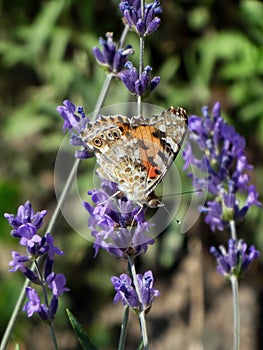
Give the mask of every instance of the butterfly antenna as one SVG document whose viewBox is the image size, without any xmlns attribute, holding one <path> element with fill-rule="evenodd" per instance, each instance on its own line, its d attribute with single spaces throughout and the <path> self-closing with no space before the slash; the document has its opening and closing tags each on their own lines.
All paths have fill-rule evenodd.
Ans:
<svg viewBox="0 0 263 350">
<path fill-rule="evenodd" d="M 166 212 L 167 212 L 170 217 L 173 217 L 171 213 L 165 206 L 165 204 L 163 207 Z M 181 221 L 179 219 L 175 218 L 172 219 L 179 225 L 181 224 Z"/>
<path fill-rule="evenodd" d="M 174 194 L 170 194 L 162 196 L 156 197 L 158 199 L 162 199 L 166 197 L 176 196 L 186 194 L 190 194 L 204 192 L 204 189 L 198 189 L 196 190 L 185 191 L 183 192 Z M 169 211 L 165 205 L 162 206 L 167 213 L 170 217 L 174 217 L 173 216 L 170 211 Z M 181 221 L 179 219 L 175 218 L 172 219 L 179 225 L 181 224 Z"/>
<path fill-rule="evenodd" d="M 160 198 L 164 198 L 174 196 L 189 194 L 198 193 L 200 193 L 206 191 L 202 188 L 203 189 L 191 190 L 178 193 L 170 194 L 169 194 L 157 197 L 158 199 Z"/>
<path fill-rule="evenodd" d="M 132 220 L 131 225 L 131 230 L 133 226 L 136 219 L 143 209 L 143 206 L 141 204 L 137 203 L 140 207 L 139 211 L 135 214 Z"/>
</svg>

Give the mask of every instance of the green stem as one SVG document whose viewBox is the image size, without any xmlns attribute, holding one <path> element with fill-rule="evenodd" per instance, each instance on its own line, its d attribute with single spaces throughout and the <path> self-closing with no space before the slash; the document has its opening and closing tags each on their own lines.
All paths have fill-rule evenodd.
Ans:
<svg viewBox="0 0 263 350">
<path fill-rule="evenodd" d="M 139 318 L 141 330 L 143 341 L 143 345 L 145 350 L 148 350 L 149 346 L 148 339 L 147 328 L 145 316 L 145 311 L 143 308 L 141 293 L 136 272 L 134 261 L 132 256 L 128 255 L 128 260 L 133 282 L 139 302 L 140 308 Z"/>
<path fill-rule="evenodd" d="M 237 240 L 237 236 L 235 222 L 234 220 L 230 220 L 229 224 L 230 226 L 231 238 L 236 241 Z"/>
<path fill-rule="evenodd" d="M 127 35 L 130 29 L 129 25 L 127 24 L 126 24 L 121 35 L 121 37 L 119 43 L 119 48 L 123 48 L 126 38 Z"/>
<path fill-rule="evenodd" d="M 95 119 L 100 109 L 104 103 L 107 93 L 109 89 L 110 84 L 113 78 L 114 78 L 114 74 L 112 73 L 108 73 L 104 81 L 103 86 L 100 93 L 99 97 L 98 97 L 96 105 L 94 109 L 95 115 L 93 115 L 93 119 Z M 125 25 L 125 26 L 122 32 L 118 47 L 121 48 L 123 48 L 126 38 L 130 28 L 129 25 Z"/>
<path fill-rule="evenodd" d="M 233 350 L 240 350 L 240 322 L 239 303 L 238 283 L 238 280 L 236 276 L 232 275 L 230 279 L 232 289 L 233 307 Z"/>
<path fill-rule="evenodd" d="M 28 279 L 26 279 L 20 293 L 15 306 L 13 310 L 13 312 L 10 318 L 1 342 L 0 350 L 5 350 L 7 346 L 9 341 L 15 325 L 21 312 L 25 297 L 25 291 L 28 286 L 30 282 Z"/>
<path fill-rule="evenodd" d="M 128 322 L 129 314 L 129 307 L 127 304 L 124 308 L 123 318 L 121 328 L 120 338 L 119 339 L 118 350 L 124 350 L 125 343 L 126 339 L 127 331 Z"/>
<path fill-rule="evenodd" d="M 50 306 L 47 293 L 46 287 L 46 283 L 41 273 L 39 268 L 38 261 L 34 261 L 35 265 L 35 270 L 36 270 L 38 275 L 41 282 L 42 289 L 44 297 L 45 304 L 47 307 L 48 308 L 49 320 L 48 325 L 49 323 L 49 328 L 51 337 L 54 347 L 55 350 L 59 350 L 57 341 L 55 333 L 54 325 L 52 320 Z"/>
<path fill-rule="evenodd" d="M 98 115 L 99 111 L 102 106 L 104 102 L 108 91 L 110 86 L 110 84 L 114 75 L 113 73 L 108 73 L 104 81 L 103 86 L 102 88 L 99 96 L 95 107 L 94 110 L 93 120 L 96 119 L 97 115 Z"/>
<path fill-rule="evenodd" d="M 143 71 L 144 63 L 144 57 L 145 45 L 145 41 L 144 37 L 140 37 L 140 47 L 139 51 L 140 49 L 139 56 L 139 78 L 141 79 Z"/>
<path fill-rule="evenodd" d="M 233 309 L 233 350 L 239 350 L 240 348 L 240 324 L 239 303 L 238 282 L 238 281 L 237 277 L 235 275 L 231 275 L 230 280 L 232 289 Z M 229 224 L 230 226 L 231 238 L 236 241 L 237 241 L 237 237 L 235 221 L 234 220 L 230 220 Z"/>
<path fill-rule="evenodd" d="M 144 65 L 144 56 L 145 40 L 143 36 L 139 39 L 140 50 L 139 48 L 139 79 L 141 79 L 143 71 Z M 137 98 L 137 112 L 138 116 L 141 116 L 142 114 L 142 100 L 141 96 L 138 95 Z M 142 20 L 144 16 L 145 0 L 141 0 L 141 14 Z"/>
<path fill-rule="evenodd" d="M 140 37 L 140 47 L 139 64 L 139 79 L 141 79 L 143 70 L 144 62 L 144 44 L 145 46 L 144 38 L 142 37 Z M 141 116 L 142 114 L 142 98 L 139 94 L 137 97 L 137 112 L 138 116 Z"/>
</svg>

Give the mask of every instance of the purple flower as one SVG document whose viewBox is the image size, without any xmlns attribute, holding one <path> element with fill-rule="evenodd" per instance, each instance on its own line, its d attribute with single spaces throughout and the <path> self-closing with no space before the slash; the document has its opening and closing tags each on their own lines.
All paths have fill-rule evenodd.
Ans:
<svg viewBox="0 0 263 350">
<path fill-rule="evenodd" d="M 20 253 L 13 251 L 11 253 L 13 258 L 14 259 L 9 262 L 9 266 L 13 267 L 8 271 L 10 272 L 14 272 L 18 271 L 18 270 L 22 272 L 26 278 L 27 278 L 32 282 L 36 284 L 40 284 L 41 282 L 40 280 L 34 271 L 33 271 L 27 266 L 26 265 L 27 262 L 30 261 L 30 257 L 26 255 L 20 255 Z"/>
<path fill-rule="evenodd" d="M 64 252 L 54 245 L 54 240 L 51 234 L 47 233 L 46 238 L 46 243 L 48 247 L 47 253 L 48 251 L 48 256 L 50 259 L 54 259 L 55 254 L 60 255 L 64 255 Z"/>
<path fill-rule="evenodd" d="M 248 248 L 246 243 L 242 240 L 235 241 L 231 239 L 228 242 L 228 252 L 223 245 L 218 248 L 210 247 L 210 252 L 214 255 L 217 260 L 217 268 L 218 272 L 227 278 L 234 276 L 238 277 L 241 273 L 247 270 L 253 261 L 257 259 L 259 255 L 259 251 L 255 250 L 255 246 L 251 246 Z"/>
<path fill-rule="evenodd" d="M 26 295 L 29 301 L 24 305 L 23 311 L 26 311 L 28 316 L 29 317 L 31 317 L 34 313 L 38 313 L 42 310 L 41 309 L 40 299 L 35 289 L 31 288 L 32 287 L 27 287 L 26 290 Z"/>
<path fill-rule="evenodd" d="M 13 229 L 10 234 L 16 237 L 21 237 L 21 233 L 17 232 L 17 230 L 21 228 L 21 226 L 26 225 L 27 225 L 27 227 L 35 228 L 35 230 L 39 230 L 42 227 L 43 223 L 43 219 L 47 212 L 46 210 L 40 212 L 34 213 L 31 203 L 28 201 L 23 205 L 19 206 L 16 216 L 12 214 L 5 213 L 4 216 L 6 218 Z"/>
<path fill-rule="evenodd" d="M 146 36 L 152 33 L 158 29 L 160 25 L 161 19 L 154 15 L 161 13 L 160 1 L 155 1 L 149 4 L 145 4 L 144 13 L 142 17 L 141 5 L 140 1 L 136 0 L 135 1 L 129 0 L 131 1 L 122 1 L 119 5 L 120 10 L 130 27 L 136 31 L 140 37 Z"/>
<path fill-rule="evenodd" d="M 132 308 L 139 311 L 146 310 L 150 308 L 155 298 L 159 296 L 160 292 L 156 289 L 153 288 L 154 279 L 151 271 L 146 271 L 143 276 L 142 274 L 137 275 L 140 292 L 142 301 L 142 305 L 140 305 L 139 299 L 130 277 L 126 274 L 121 274 L 120 277 L 113 276 L 111 279 L 113 285 L 116 292 L 114 299 L 114 303 L 120 302 L 124 305 L 128 305 Z"/>
<path fill-rule="evenodd" d="M 190 135 L 190 140 L 186 145 L 183 155 L 185 161 L 184 170 L 191 169 L 188 175 L 192 178 L 193 186 L 199 189 L 207 189 L 214 199 L 209 201 L 204 207 L 200 208 L 206 215 L 205 221 L 209 224 L 212 230 L 223 230 L 230 220 L 237 221 L 243 219 L 250 206 L 254 205 L 261 206 L 261 204 L 258 200 L 258 195 L 253 185 L 249 185 L 249 177 L 246 171 L 250 171 L 254 168 L 247 161 L 245 153 L 245 139 L 235 131 L 234 127 L 227 124 L 221 116 L 220 107 L 220 103 L 215 103 L 211 117 L 206 106 L 203 109 L 203 118 L 198 116 L 190 116 L 188 123 L 189 128 L 192 132 Z M 240 196 L 246 196 L 245 204 L 241 206 Z"/>
<path fill-rule="evenodd" d="M 40 237 L 37 233 L 43 223 L 43 218 L 47 212 L 43 211 L 35 214 L 29 201 L 24 205 L 19 207 L 17 216 L 10 214 L 5 214 L 6 217 L 13 229 L 11 233 L 15 237 L 20 239 L 20 245 L 26 248 L 26 254 L 22 255 L 19 252 L 12 251 L 12 259 L 9 264 L 11 267 L 10 272 L 21 271 L 32 283 L 40 285 L 44 288 L 46 288 L 46 281 L 52 292 L 52 297 L 50 305 L 40 304 L 40 298 L 36 291 L 32 288 L 26 288 L 26 294 L 29 301 L 25 304 L 24 309 L 30 318 L 34 313 L 38 313 L 43 320 L 51 320 L 54 318 L 58 305 L 58 297 L 69 290 L 66 286 L 66 280 L 63 274 L 56 274 L 52 271 L 54 263 L 54 254 L 61 255 L 65 254 L 58 247 L 54 246 L 54 241 L 52 236 L 47 232 L 44 237 Z M 36 271 L 27 266 L 28 263 L 33 261 L 37 267 Z M 44 256 L 43 267 L 43 272 L 41 272 L 41 264 L 38 259 L 40 256 Z"/>
<path fill-rule="evenodd" d="M 156 76 L 154 78 L 150 79 L 150 71 L 153 69 L 149 66 L 145 67 L 145 68 L 140 79 L 139 78 L 139 74 L 137 70 L 132 64 L 131 62 L 127 62 L 126 65 L 127 69 L 122 71 L 118 74 L 120 78 L 126 87 L 131 93 L 136 95 L 139 96 L 144 96 L 148 94 L 154 90 L 156 88 L 160 81 L 160 77 Z"/>
<path fill-rule="evenodd" d="M 42 320 L 46 321 L 50 320 L 49 321 L 53 320 L 57 310 L 58 305 L 58 301 L 56 297 L 53 297 L 50 304 L 50 308 L 48 308 L 46 304 L 41 304 L 41 300 L 36 290 L 30 287 L 26 287 L 26 295 L 28 299 L 28 301 L 24 306 L 23 311 L 26 311 L 28 317 L 32 317 L 34 313 L 36 313 L 40 316 Z"/>
<path fill-rule="evenodd" d="M 70 131 L 71 135 L 70 143 L 75 146 L 80 146 L 83 148 L 75 153 L 75 157 L 80 159 L 84 159 L 92 157 L 93 155 L 87 148 L 86 144 L 81 137 L 81 133 L 88 127 L 89 121 L 84 112 L 83 107 L 76 107 L 70 100 L 66 100 L 63 102 L 63 106 L 57 106 L 57 112 L 61 115 L 64 120 L 63 130 L 64 132 L 68 129 Z M 73 132 L 73 128 L 75 129 L 76 133 Z"/>
<path fill-rule="evenodd" d="M 43 252 L 47 252 L 47 256 L 45 261 L 44 270 L 44 278 L 47 278 L 52 272 L 54 262 L 54 258 L 55 254 L 60 255 L 64 255 L 64 252 L 54 245 L 54 240 L 51 234 L 47 233 L 45 237 L 45 243 L 41 249 L 43 249 Z"/>
<path fill-rule="evenodd" d="M 66 279 L 63 273 L 56 274 L 53 272 L 47 277 L 48 287 L 53 290 L 52 291 L 53 296 L 57 297 L 61 296 L 64 292 L 68 292 L 70 289 L 66 287 L 65 288 L 66 283 Z"/>
<path fill-rule="evenodd" d="M 100 43 L 102 47 L 102 51 L 100 48 L 96 47 L 93 48 L 93 53 L 98 63 L 104 67 L 106 71 L 115 73 L 115 74 L 122 70 L 124 66 L 128 59 L 129 55 L 133 55 L 134 51 L 130 45 L 126 46 L 126 48 L 122 48 L 118 49 L 116 44 L 113 40 L 113 33 L 106 33 L 107 40 L 100 38 Z"/>
<path fill-rule="evenodd" d="M 30 224 L 25 224 L 27 225 L 22 225 L 16 230 L 19 237 L 21 237 L 20 241 L 20 245 L 29 247 L 30 248 L 34 247 L 35 245 L 36 244 L 41 242 L 41 237 L 37 234 L 35 233 L 37 232 L 36 227 L 35 227 Z"/>
<path fill-rule="evenodd" d="M 118 257 L 124 258 L 128 255 L 136 256 L 146 251 L 149 244 L 153 244 L 154 240 L 147 236 L 145 233 L 149 231 L 150 224 L 144 219 L 144 209 L 133 202 L 128 200 L 122 195 L 118 196 L 118 190 L 116 184 L 104 179 L 102 182 L 102 188 L 98 190 L 89 191 L 92 201 L 95 203 L 94 207 L 85 201 L 84 206 L 89 213 L 88 225 L 95 240 L 94 246 L 95 250 L 95 257 L 101 248 Z"/>
<path fill-rule="evenodd" d="M 82 107 L 78 107 L 77 112 L 76 114 L 76 106 L 69 100 L 64 100 L 63 103 L 64 106 L 58 106 L 56 110 L 61 115 L 64 120 L 63 130 L 64 132 L 68 129 L 70 132 L 72 128 L 75 128 L 78 133 L 79 133 L 85 129 L 87 122 L 88 124 L 88 119 L 86 118 Z"/>
</svg>

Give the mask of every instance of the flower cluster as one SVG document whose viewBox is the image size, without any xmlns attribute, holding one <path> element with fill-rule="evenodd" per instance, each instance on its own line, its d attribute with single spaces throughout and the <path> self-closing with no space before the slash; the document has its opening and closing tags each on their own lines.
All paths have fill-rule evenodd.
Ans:
<svg viewBox="0 0 263 350">
<path fill-rule="evenodd" d="M 34 213 L 31 203 L 28 201 L 23 205 L 18 208 L 17 215 L 9 214 L 4 215 L 13 229 L 11 233 L 12 236 L 20 239 L 20 245 L 26 247 L 26 254 L 22 255 L 14 250 L 12 253 L 13 260 L 8 264 L 12 267 L 9 272 L 21 271 L 32 283 L 44 286 L 47 285 L 52 292 L 52 298 L 49 304 L 40 302 L 40 298 L 35 289 L 28 287 L 26 293 L 29 301 L 25 304 L 24 309 L 30 318 L 36 311 L 42 319 L 51 321 L 54 317 L 56 313 L 58 305 L 58 297 L 70 289 L 65 287 L 66 283 L 65 277 L 62 273 L 57 274 L 53 272 L 54 260 L 55 254 L 60 255 L 64 254 L 58 247 L 54 246 L 54 241 L 52 236 L 48 232 L 43 238 L 38 234 L 38 230 L 43 226 L 43 219 L 47 212 L 45 211 Z M 39 271 L 38 257 L 45 257 L 45 261 L 43 269 L 43 274 Z M 36 271 L 32 268 L 27 266 L 27 262 L 34 262 L 37 268 Z"/>
<path fill-rule="evenodd" d="M 74 146 L 80 146 L 81 150 L 76 151 L 75 157 L 80 159 L 84 159 L 92 157 L 93 155 L 87 147 L 86 143 L 85 143 L 80 135 L 85 130 L 89 123 L 89 119 L 85 115 L 83 107 L 77 107 L 69 100 L 63 101 L 63 106 L 58 106 L 57 111 L 61 116 L 64 120 L 63 131 L 70 130 L 71 136 L 70 143 Z M 71 129 L 75 129 L 76 133 Z"/>
<path fill-rule="evenodd" d="M 157 86 L 158 85 L 160 81 L 160 77 L 156 76 L 151 79 L 150 77 L 150 73 L 152 69 L 150 66 L 146 66 L 143 71 L 142 74 L 141 78 L 139 77 L 139 73 L 137 69 L 133 66 L 131 62 L 128 61 L 125 66 L 127 69 L 120 72 L 119 75 L 120 78 L 126 87 L 131 93 L 136 95 L 139 96 L 145 96 L 152 92 Z"/>
<path fill-rule="evenodd" d="M 155 1 L 149 4 L 146 4 L 142 15 L 141 4 L 141 0 L 130 0 L 128 1 L 122 1 L 119 5 L 120 10 L 125 19 L 130 27 L 136 31 L 140 37 L 146 36 L 156 31 L 160 25 L 161 19 L 155 15 L 161 12 L 160 1 Z"/>
<path fill-rule="evenodd" d="M 99 42 L 102 47 L 102 51 L 100 48 L 96 47 L 93 48 L 93 53 L 95 58 L 98 63 L 104 67 L 107 72 L 112 72 L 116 74 L 122 70 L 124 66 L 128 59 L 129 55 L 133 55 L 134 51 L 130 45 L 129 45 L 124 48 L 118 48 L 116 42 L 113 41 L 113 33 L 111 32 L 106 33 L 107 40 L 100 38 Z"/>
<path fill-rule="evenodd" d="M 146 310 L 150 308 L 155 298 L 159 296 L 160 292 L 157 289 L 153 288 L 154 279 L 151 271 L 144 272 L 144 275 L 140 274 L 137 275 L 138 283 L 140 291 L 141 299 L 141 304 L 137 294 L 132 282 L 131 278 L 126 274 L 122 274 L 118 277 L 114 276 L 110 279 L 113 285 L 116 292 L 114 299 L 114 303 L 120 302 L 124 305 L 128 305 L 133 309 L 139 311 Z"/>
<path fill-rule="evenodd" d="M 100 38 L 100 42 L 102 49 L 95 47 L 93 49 L 94 56 L 98 63 L 104 67 L 106 71 L 114 73 L 116 78 L 120 78 L 126 87 L 133 95 L 145 97 L 153 91 L 160 82 L 160 77 L 156 76 L 151 79 L 150 76 L 150 71 L 153 69 L 149 66 L 146 66 L 140 75 L 138 71 L 128 60 L 129 55 L 133 54 L 135 50 L 129 45 L 124 48 L 118 48 L 117 44 L 113 41 L 113 33 L 109 32 L 106 34 L 107 40 Z M 157 30 L 160 24 L 160 19 L 154 15 L 161 12 L 160 2 L 158 1 L 145 5 L 144 13 L 142 14 L 140 1 L 134 0 L 136 1 L 122 1 L 119 6 L 120 9 L 127 23 L 137 32 L 140 37 L 144 37 Z"/>
<path fill-rule="evenodd" d="M 210 194 L 214 196 L 214 200 L 208 201 L 206 205 L 200 210 L 206 214 L 205 220 L 210 226 L 213 231 L 217 230 L 223 230 L 228 223 L 232 220 L 237 221 L 242 219 L 252 205 L 262 206 L 258 200 L 258 195 L 254 185 L 249 185 L 249 178 L 247 171 L 252 170 L 252 166 L 248 164 L 244 149 L 245 147 L 245 139 L 235 131 L 234 127 L 227 124 L 222 117 L 220 111 L 220 103 L 215 103 L 211 117 L 206 106 L 203 109 L 203 118 L 198 116 L 191 116 L 188 121 L 189 128 L 191 132 L 190 137 L 191 142 L 187 142 L 183 155 L 185 162 L 184 169 L 195 168 L 199 171 L 198 177 L 192 171 L 188 175 L 192 177 L 193 185 L 197 188 L 207 189 Z M 239 194 L 246 195 L 245 203 L 241 205 Z M 197 149 L 202 150 L 202 156 L 197 156 Z"/>
<path fill-rule="evenodd" d="M 227 278 L 229 278 L 232 276 L 238 277 L 241 273 L 247 270 L 253 261 L 257 259 L 259 255 L 259 251 L 256 250 L 254 246 L 247 247 L 247 244 L 241 240 L 236 241 L 231 239 L 228 242 L 228 250 L 227 252 L 224 246 L 220 246 L 219 248 L 211 247 L 210 252 L 214 255 L 217 260 L 217 268 L 218 272 Z"/>
<path fill-rule="evenodd" d="M 144 218 L 144 211 L 142 207 L 136 205 L 121 194 L 118 196 L 119 192 L 116 184 L 104 179 L 102 182 L 101 189 L 89 191 L 92 200 L 95 204 L 94 208 L 91 204 L 85 202 L 84 206 L 89 213 L 88 225 L 95 240 L 94 247 L 96 256 L 100 248 L 104 249 L 108 252 L 118 257 L 125 258 L 129 255 L 136 256 L 146 251 L 149 244 L 153 244 L 154 240 L 149 237 L 145 233 L 149 231 L 150 225 Z"/>
</svg>

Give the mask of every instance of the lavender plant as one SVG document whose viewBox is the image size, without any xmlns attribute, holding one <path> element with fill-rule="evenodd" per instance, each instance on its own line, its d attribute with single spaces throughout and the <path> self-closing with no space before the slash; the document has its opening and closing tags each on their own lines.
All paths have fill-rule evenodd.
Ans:
<svg viewBox="0 0 263 350">
<path fill-rule="evenodd" d="M 143 275 L 135 273 L 134 257 L 146 252 L 149 244 L 154 244 L 153 240 L 145 234 L 149 229 L 149 223 L 145 220 L 144 209 L 122 195 L 119 199 L 116 195 L 118 191 L 116 184 L 102 179 L 102 185 L 100 190 L 88 191 L 95 205 L 94 207 L 85 201 L 84 205 L 90 215 L 88 225 L 95 240 L 94 247 L 96 256 L 100 248 L 117 257 L 128 259 L 130 275 L 122 274 L 119 278 L 114 276 L 111 280 L 117 293 L 114 300 L 119 301 L 135 310 L 139 317 L 144 349 L 148 348 L 148 338 L 145 319 L 145 313 L 150 307 L 155 297 L 159 295 L 158 291 L 153 288 L 153 273 L 149 271 Z M 128 55 L 133 53 L 131 46 L 127 46 L 125 50 L 117 49 L 117 45 L 112 39 L 114 34 L 106 33 L 107 40 L 100 39 L 101 49 L 96 46 L 93 50 L 94 56 L 99 64 L 116 78 L 121 80 L 127 89 L 136 96 L 138 107 L 138 115 L 142 114 L 141 99 L 149 94 L 156 88 L 160 81 L 160 77 L 150 77 L 151 67 L 144 67 L 144 41 L 146 36 L 154 32 L 159 26 L 160 20 L 155 14 L 160 12 L 160 5 L 159 0 L 145 6 L 145 1 L 122 1 L 119 6 L 124 18 L 125 23 L 138 34 L 140 42 L 140 60 L 138 70 L 128 59 Z M 64 120 L 64 130 L 68 129 L 71 133 L 71 144 L 81 146 L 81 150 L 76 152 L 76 158 L 86 158 L 90 156 L 88 147 L 83 140 L 82 134 L 89 122 L 84 113 L 82 108 L 78 108 L 70 101 L 66 100 L 63 105 L 56 108 Z M 119 343 L 119 349 L 123 349 L 125 342 L 125 333 L 122 331 Z M 127 319 L 125 315 L 122 325 L 122 330 L 127 328 Z"/>
<path fill-rule="evenodd" d="M 19 240 L 21 246 L 26 248 L 26 252 L 23 256 L 18 252 L 12 250 L 12 259 L 9 264 L 12 268 L 8 271 L 13 272 L 20 271 L 33 284 L 42 288 L 42 298 L 37 290 L 31 287 L 27 286 L 25 292 L 28 300 L 24 306 L 23 310 L 27 312 L 27 316 L 31 317 L 36 313 L 43 320 L 49 324 L 53 344 L 55 349 L 58 349 L 53 323 L 58 307 L 58 303 L 59 297 L 70 290 L 66 286 L 66 279 L 63 273 L 54 273 L 54 261 L 55 255 L 63 255 L 64 253 L 58 247 L 54 246 L 54 241 L 52 236 L 47 232 L 42 238 L 38 233 L 43 224 L 43 219 L 47 212 L 46 210 L 35 213 L 30 202 L 28 201 L 23 205 L 19 206 L 16 216 L 12 214 L 6 214 L 4 215 L 12 228 L 11 235 Z M 50 289 L 52 295 L 49 300 L 48 289 Z"/>
<path fill-rule="evenodd" d="M 234 350 L 239 349 L 238 287 L 237 280 L 241 273 L 247 270 L 251 263 L 258 257 L 259 253 L 254 246 L 248 247 L 244 241 L 237 239 L 236 223 L 243 219 L 252 205 L 260 206 L 255 186 L 249 184 L 249 178 L 246 172 L 252 170 L 252 166 L 248 164 L 244 151 L 245 141 L 233 128 L 225 123 L 220 113 L 220 104 L 214 106 L 212 118 L 205 107 L 203 111 L 204 118 L 193 116 L 189 118 L 189 125 L 191 142 L 187 143 L 184 153 L 185 164 L 184 169 L 195 167 L 203 173 L 203 177 L 196 177 L 195 172 L 188 172 L 196 189 L 207 188 L 212 197 L 200 211 L 205 214 L 205 222 L 210 225 L 212 231 L 230 229 L 231 237 L 228 243 L 228 249 L 211 247 L 211 252 L 216 257 L 218 265 L 217 270 L 231 282 L 233 291 L 234 315 Z M 129 272 L 110 278 L 115 292 L 114 303 L 120 302 L 125 306 L 118 349 L 124 349 L 125 343 L 129 309 L 133 310 L 139 319 L 142 337 L 142 348 L 149 349 L 149 344 L 145 314 L 150 311 L 153 302 L 161 293 L 153 287 L 154 279 L 152 271 L 137 274 L 133 260 L 138 256 L 147 252 L 148 246 L 154 244 L 154 240 L 148 235 L 150 225 L 145 216 L 145 209 L 123 196 L 115 196 L 118 191 L 115 183 L 102 179 L 101 188 L 87 191 L 94 205 L 85 201 L 84 206 L 89 215 L 88 226 L 94 239 L 95 257 L 101 248 L 117 258 L 127 259 Z M 37 233 L 42 226 L 46 210 L 35 214 L 29 201 L 19 208 L 16 216 L 9 214 L 5 215 L 13 229 L 11 234 L 20 239 L 20 245 L 26 247 L 26 254 L 22 255 L 12 251 L 11 272 L 20 270 L 31 284 L 41 285 L 43 292 L 44 300 L 35 289 L 26 285 L 25 290 L 27 301 L 23 308 L 29 317 L 36 313 L 42 320 L 49 322 L 55 350 L 58 348 L 53 325 L 58 306 L 58 298 L 67 291 L 65 275 L 53 272 L 54 256 L 64 254 L 56 247 L 50 234 L 58 214 L 58 209 L 62 204 L 71 185 L 72 177 L 80 159 L 88 159 L 94 155 L 83 140 L 82 134 L 90 122 L 81 106 L 77 108 L 71 101 L 67 100 L 57 110 L 64 120 L 63 131 L 69 130 L 71 134 L 71 144 L 81 148 L 75 153 L 76 160 L 46 234 L 42 237 Z M 112 77 L 121 80 L 127 90 L 136 97 L 138 108 L 138 115 L 142 115 L 142 100 L 154 91 L 161 79 L 157 76 L 151 77 L 152 68 L 144 63 L 144 47 L 146 37 L 155 32 L 159 28 L 161 8 L 159 0 L 146 5 L 144 0 L 120 1 L 119 7 L 125 27 L 118 45 L 113 39 L 113 33 L 108 32 L 105 39 L 101 38 L 99 42 L 101 46 L 93 49 L 94 57 L 107 73 L 105 81 L 95 109 L 97 113 L 102 105 L 109 88 Z M 140 57 L 137 69 L 129 60 L 134 51 L 130 45 L 124 46 L 125 38 L 129 30 L 135 31 L 140 44 Z M 200 159 L 195 155 L 195 147 L 201 147 L 204 156 Z M 48 298 L 47 288 L 51 290 L 52 296 Z M 240 199 L 240 195 L 245 196 L 244 204 Z M 18 303 L 23 304 L 23 296 Z M 19 306 L 14 314 L 19 314 Z M 34 265 L 27 266 L 32 260 Z M 40 262 L 43 267 L 41 271 Z"/>
<path fill-rule="evenodd" d="M 238 279 L 248 268 L 251 264 L 260 255 L 254 246 L 247 247 L 246 243 L 238 238 L 236 230 L 236 226 L 245 216 L 251 206 L 256 206 L 261 207 L 255 185 L 250 184 L 250 178 L 247 172 L 252 171 L 253 167 L 248 162 L 245 153 L 245 139 L 235 131 L 234 127 L 227 124 L 221 115 L 220 106 L 218 102 L 214 105 L 211 116 L 207 107 L 202 108 L 203 117 L 192 115 L 189 119 L 189 128 L 192 132 L 183 152 L 183 157 L 185 161 L 184 170 L 191 169 L 187 174 L 191 177 L 194 188 L 206 188 L 211 197 L 204 206 L 200 207 L 200 212 L 205 214 L 205 221 L 213 232 L 217 230 L 221 231 L 229 228 L 230 236 L 227 249 L 223 245 L 218 248 L 211 247 L 210 251 L 215 257 L 217 261 L 217 268 L 218 272 L 231 282 L 233 299 L 233 312 L 234 328 L 233 337 L 233 349 L 236 350 L 240 348 L 240 327 L 238 297 Z M 195 175 L 193 171 L 196 167 L 199 171 L 199 176 Z M 197 156 L 200 147 L 202 150 L 202 157 Z"/>
</svg>

